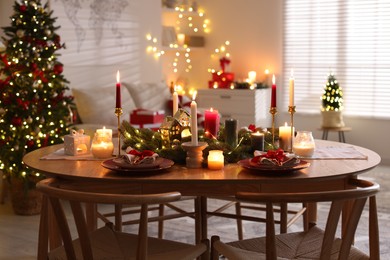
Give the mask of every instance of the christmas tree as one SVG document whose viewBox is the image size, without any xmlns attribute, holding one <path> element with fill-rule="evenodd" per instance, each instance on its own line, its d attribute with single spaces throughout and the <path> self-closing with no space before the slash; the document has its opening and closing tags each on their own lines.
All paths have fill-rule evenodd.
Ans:
<svg viewBox="0 0 390 260">
<path fill-rule="evenodd" d="M 57 51 L 65 47 L 60 42 L 60 36 L 55 32 L 59 27 L 53 26 L 56 18 L 52 18 L 52 12 L 48 10 L 47 4 L 43 7 L 39 0 L 26 0 L 22 1 L 15 1 L 13 14 L 11 18 L 11 26 L 3 28 L 6 36 L 2 38 L 6 48 L 0 55 L 0 88 L 1 92 L 0 101 L 0 168 L 9 179 L 16 177 L 29 181 L 23 182 L 34 188 L 34 182 L 30 181 L 42 176 L 27 167 L 22 163 L 23 156 L 27 153 L 38 148 L 63 142 L 63 137 L 68 131 L 67 126 L 71 114 L 69 108 L 72 103 L 72 97 L 66 95 L 68 81 L 62 76 L 63 66 L 57 59 Z"/>
<path fill-rule="evenodd" d="M 328 79 L 326 85 L 325 83 L 323 94 L 321 100 L 322 98 L 322 110 L 325 111 L 341 111 L 343 108 L 343 95 L 342 88 L 340 87 L 338 82 L 332 72 L 328 76 Z"/>
</svg>

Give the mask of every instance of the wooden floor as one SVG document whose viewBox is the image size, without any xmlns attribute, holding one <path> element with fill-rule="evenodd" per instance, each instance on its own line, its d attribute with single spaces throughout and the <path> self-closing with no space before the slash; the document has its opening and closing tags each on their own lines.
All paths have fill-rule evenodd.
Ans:
<svg viewBox="0 0 390 260">
<path fill-rule="evenodd" d="M 0 205 L 0 260 L 27 259 L 25 260 L 36 259 L 36 251 L 38 232 L 39 215 L 33 216 L 20 216 L 14 214 L 8 199 L 5 204 Z M 360 176 L 374 179 L 381 184 L 381 191 L 378 196 L 379 217 L 381 248 L 381 259 L 390 259 L 390 218 L 390 166 L 380 166 L 370 172 Z M 184 219 L 167 221 L 165 225 L 165 237 L 171 239 L 193 243 L 194 241 L 193 229 L 194 221 L 188 217 Z M 215 217 L 209 218 L 209 235 L 216 234 L 220 235 L 222 240 L 229 241 L 237 239 L 236 225 L 234 220 L 223 219 Z M 364 251 L 367 251 L 367 223 L 368 215 L 366 211 L 362 217 L 361 224 L 358 229 L 356 240 L 356 246 Z M 245 222 L 244 229 L 245 238 L 252 237 L 262 232 L 263 225 L 255 223 Z M 209 200 L 209 207 L 218 207 L 222 202 L 215 200 Z M 300 222 L 290 227 L 289 231 L 299 230 L 300 226 Z M 150 231 L 151 236 L 156 234 L 156 225 L 152 224 Z M 182 207 L 190 207 L 193 205 L 188 202 L 180 202 Z M 132 232 L 136 227 L 126 227 L 126 231 Z M 319 209 L 320 211 L 327 205 L 320 205 Z M 106 206 L 101 210 L 109 210 Z M 321 224 L 321 213 L 319 221 Z"/>
</svg>

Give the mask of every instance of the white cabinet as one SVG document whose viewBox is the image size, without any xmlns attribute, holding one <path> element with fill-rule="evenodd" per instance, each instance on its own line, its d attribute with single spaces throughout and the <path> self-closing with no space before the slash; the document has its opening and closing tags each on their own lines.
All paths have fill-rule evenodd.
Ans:
<svg viewBox="0 0 390 260">
<path fill-rule="evenodd" d="M 198 106 L 205 109 L 214 108 L 218 110 L 222 117 L 220 122 L 224 123 L 225 119 L 232 118 L 237 119 L 239 128 L 254 124 L 258 127 L 271 127 L 272 121 L 269 111 L 270 105 L 270 98 L 271 94 L 270 87 L 266 89 L 257 89 L 255 90 L 239 89 L 232 90 L 228 89 L 202 89 L 198 90 L 197 99 Z"/>
</svg>

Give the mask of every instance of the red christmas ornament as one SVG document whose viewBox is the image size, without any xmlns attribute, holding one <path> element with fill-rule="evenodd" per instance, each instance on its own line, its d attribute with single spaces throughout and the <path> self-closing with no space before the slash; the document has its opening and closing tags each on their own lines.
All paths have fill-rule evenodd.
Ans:
<svg viewBox="0 0 390 260">
<path fill-rule="evenodd" d="M 19 117 L 14 117 L 13 119 L 12 117 L 11 123 L 15 126 L 21 126 L 22 124 L 22 119 Z"/>
<path fill-rule="evenodd" d="M 19 9 L 21 12 L 25 12 L 27 10 L 27 6 L 25 5 L 21 5 L 19 8 Z"/>
<path fill-rule="evenodd" d="M 57 64 L 55 65 L 53 70 L 56 75 L 57 73 L 57 75 L 62 73 L 63 71 L 63 65 L 59 64 Z"/>
<path fill-rule="evenodd" d="M 35 142 L 32 140 L 28 140 L 26 144 L 27 144 L 28 148 L 32 148 L 34 146 Z"/>
</svg>

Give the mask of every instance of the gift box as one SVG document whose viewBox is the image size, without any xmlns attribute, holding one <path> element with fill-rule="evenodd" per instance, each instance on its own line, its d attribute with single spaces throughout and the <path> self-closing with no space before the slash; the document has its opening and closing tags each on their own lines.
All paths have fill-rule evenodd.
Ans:
<svg viewBox="0 0 390 260">
<path fill-rule="evenodd" d="M 64 146 L 65 154 L 74 156 L 79 155 L 86 154 L 90 152 L 90 136 L 84 134 L 84 130 L 82 129 L 78 131 L 74 130 L 71 130 L 71 132 L 69 135 L 65 135 L 64 138 Z"/>
<path fill-rule="evenodd" d="M 228 73 L 222 72 L 224 73 L 217 72 L 213 73 L 212 74 L 212 79 L 213 80 L 209 81 L 209 88 L 215 88 L 214 84 L 215 85 L 219 86 L 216 88 L 230 88 L 231 83 L 235 82 L 234 81 L 234 73 Z"/>
<path fill-rule="evenodd" d="M 165 115 L 165 111 L 161 110 L 157 111 L 153 111 L 144 109 L 134 109 L 130 115 L 130 123 L 133 125 L 138 125 L 142 126 L 148 124 L 155 124 L 162 123 L 164 119 Z"/>
</svg>

